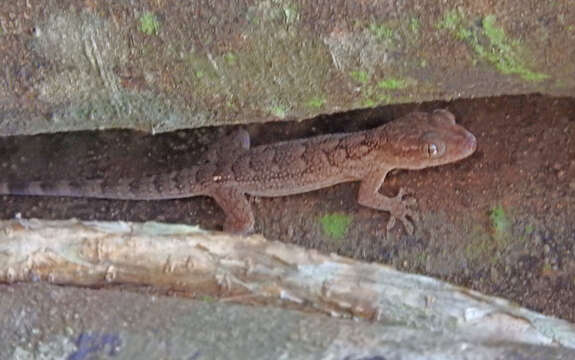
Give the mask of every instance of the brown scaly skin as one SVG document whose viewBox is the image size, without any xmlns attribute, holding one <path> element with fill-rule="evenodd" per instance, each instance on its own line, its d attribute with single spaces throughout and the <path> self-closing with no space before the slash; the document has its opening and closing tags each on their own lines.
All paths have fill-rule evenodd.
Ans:
<svg viewBox="0 0 575 360">
<path fill-rule="evenodd" d="M 251 207 L 246 198 L 246 194 L 267 197 L 283 196 L 311 191 L 345 182 L 361 181 L 357 202 L 364 206 L 389 212 L 391 216 L 386 229 L 391 230 L 398 219 L 403 223 L 408 233 L 413 233 L 413 225 L 408 218 L 417 219 L 416 213 L 409 208 L 410 202 L 405 198 L 403 189 L 394 197 L 387 197 L 378 192 L 388 172 L 393 169 L 418 169 L 456 162 L 471 155 L 476 150 L 476 139 L 470 132 L 455 123 L 454 115 L 446 110 L 436 110 L 430 113 L 415 112 L 374 129 L 351 133 L 333 134 L 276 143 L 250 148 L 248 134 L 244 129 L 226 137 L 204 155 L 205 163 L 175 172 L 113 182 L 103 179 L 49 182 L 0 183 L 0 194 L 16 195 L 65 196 L 95 198 L 144 200 L 155 200 L 202 196 L 211 196 L 227 214 L 223 230 L 238 233 L 246 233 L 253 230 L 254 219 Z"/>
</svg>

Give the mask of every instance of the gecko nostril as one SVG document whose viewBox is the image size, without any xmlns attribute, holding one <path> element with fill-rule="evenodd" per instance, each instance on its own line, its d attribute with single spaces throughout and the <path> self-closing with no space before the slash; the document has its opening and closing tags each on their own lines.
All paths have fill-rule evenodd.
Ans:
<svg viewBox="0 0 575 360">
<path fill-rule="evenodd" d="M 474 152 L 476 152 L 475 151 L 477 147 L 477 141 L 474 135 L 468 132 L 466 138 L 466 146 L 469 151 L 470 154 Z"/>
</svg>

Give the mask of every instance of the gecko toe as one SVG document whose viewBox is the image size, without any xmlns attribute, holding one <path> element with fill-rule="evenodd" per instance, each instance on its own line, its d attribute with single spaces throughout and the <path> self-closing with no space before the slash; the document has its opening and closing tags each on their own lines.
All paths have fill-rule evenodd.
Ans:
<svg viewBox="0 0 575 360">
<path fill-rule="evenodd" d="M 410 219 L 411 217 L 412 222 L 419 222 L 420 220 L 420 216 L 418 212 L 414 210 L 410 209 L 404 214 L 407 215 Z"/>
<path fill-rule="evenodd" d="M 403 214 L 402 215 L 397 217 L 392 215 L 389 219 L 386 228 L 387 235 L 389 238 L 389 235 L 390 231 L 394 228 L 398 221 L 397 220 L 402 224 L 405 230 L 408 235 L 413 235 L 414 231 L 414 226 L 412 222 L 408 217 L 408 216 L 413 218 L 411 214 Z"/>
<path fill-rule="evenodd" d="M 250 234 L 253 230 L 254 225 L 253 221 L 243 221 L 240 219 L 226 218 L 223 229 L 225 232 L 238 235 L 246 235 Z"/>
<path fill-rule="evenodd" d="M 407 206 L 416 206 L 417 204 L 417 200 L 413 197 L 407 197 L 404 201 Z"/>
<path fill-rule="evenodd" d="M 414 233 L 414 225 L 404 214 L 400 220 L 402 223 L 404 227 L 407 234 L 409 235 L 413 235 Z M 411 215 L 408 216 L 412 217 Z"/>
<path fill-rule="evenodd" d="M 397 218 L 395 216 L 391 215 L 388 221 L 386 228 L 387 232 L 391 231 L 395 225 L 396 224 L 396 220 Z"/>
</svg>

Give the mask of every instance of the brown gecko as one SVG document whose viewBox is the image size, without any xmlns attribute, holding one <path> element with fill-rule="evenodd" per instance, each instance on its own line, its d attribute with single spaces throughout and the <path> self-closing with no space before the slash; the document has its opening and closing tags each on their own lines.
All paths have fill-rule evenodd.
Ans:
<svg viewBox="0 0 575 360">
<path fill-rule="evenodd" d="M 54 196 L 141 200 L 156 200 L 203 196 L 211 196 L 224 211 L 226 216 L 224 231 L 246 234 L 254 229 L 254 215 L 245 194 L 264 197 L 275 197 L 308 192 L 341 183 L 355 181 L 361 181 L 357 199 L 360 205 L 390 212 L 390 219 L 387 226 L 388 231 L 394 226 L 397 220 L 401 221 L 408 233 L 413 233 L 413 225 L 409 218 L 416 219 L 416 214 L 410 207 L 409 199 L 405 199 L 403 189 L 394 197 L 386 197 L 378 192 L 390 169 L 420 169 L 454 162 L 470 156 L 476 150 L 476 138 L 462 126 L 456 124 L 454 114 L 442 109 L 429 113 L 415 112 L 373 129 L 356 132 L 323 135 L 314 137 L 250 147 L 249 134 L 244 130 L 240 130 L 224 138 L 204 155 L 204 163 L 178 171 L 145 177 L 116 180 L 98 179 L 68 181 L 0 182 L 0 194 Z"/>
</svg>

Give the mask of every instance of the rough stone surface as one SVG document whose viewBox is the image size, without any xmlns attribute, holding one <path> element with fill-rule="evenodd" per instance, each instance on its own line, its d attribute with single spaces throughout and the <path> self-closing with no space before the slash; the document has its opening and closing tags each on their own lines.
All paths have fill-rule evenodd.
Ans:
<svg viewBox="0 0 575 360">
<path fill-rule="evenodd" d="M 392 359 L 520 359 L 524 360 L 571 359 L 575 357 L 575 351 L 568 348 L 531 345 L 519 342 L 482 343 L 470 341 L 464 336 L 447 336 L 440 331 L 434 332 L 411 328 L 397 324 L 387 326 L 300 313 L 295 311 L 234 305 L 210 302 L 188 301 L 181 299 L 133 294 L 124 291 L 63 288 L 40 284 L 29 285 L 21 284 L 8 287 L 0 285 L 0 310 L 3 320 L 0 326 L 0 343 L 3 359 L 186 359 L 338 359 L 369 360 Z"/>
<path fill-rule="evenodd" d="M 575 86 L 575 9 L 568 1 L 482 1 L 466 3 L 456 0 L 442 1 L 313 1 L 199 1 L 185 4 L 147 1 L 121 2 L 73 2 L 44 0 L 4 2 L 0 5 L 0 62 L 3 66 L 0 84 L 0 135 L 108 128 L 130 128 L 153 132 L 213 125 L 305 118 L 317 115 L 392 103 L 538 92 L 556 95 L 573 94 Z"/>
</svg>

